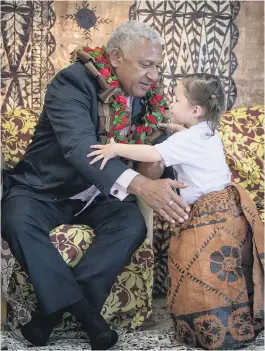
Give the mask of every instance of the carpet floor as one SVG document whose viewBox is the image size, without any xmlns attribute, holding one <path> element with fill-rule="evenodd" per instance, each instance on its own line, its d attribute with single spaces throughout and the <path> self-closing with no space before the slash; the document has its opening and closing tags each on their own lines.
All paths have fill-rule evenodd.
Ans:
<svg viewBox="0 0 265 351">
<path fill-rule="evenodd" d="M 174 332 L 172 326 L 171 319 L 165 305 L 165 300 L 154 300 L 154 305 L 152 317 L 137 331 L 133 332 L 129 332 L 125 330 L 118 330 L 119 341 L 111 350 L 162 350 L 202 350 L 200 349 L 195 349 L 179 344 L 174 338 Z M 18 329 L 7 324 L 2 328 L 1 337 L 1 350 L 14 351 L 34 350 L 43 351 L 52 351 L 89 350 L 90 346 L 88 340 L 84 338 L 77 339 L 70 333 L 53 333 L 47 346 L 43 347 L 35 347 L 26 342 Z M 264 351 L 264 332 L 262 332 L 253 343 L 247 345 L 240 350 L 247 350 Z"/>
</svg>

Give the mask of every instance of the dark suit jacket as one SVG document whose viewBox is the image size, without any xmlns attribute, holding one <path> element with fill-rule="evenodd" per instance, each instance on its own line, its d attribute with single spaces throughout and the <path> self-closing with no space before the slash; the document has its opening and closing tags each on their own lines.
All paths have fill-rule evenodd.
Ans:
<svg viewBox="0 0 265 351">
<path fill-rule="evenodd" d="M 83 64 L 78 62 L 60 71 L 47 87 L 44 106 L 34 133 L 33 139 L 26 152 L 23 160 L 19 162 L 6 179 L 4 189 L 8 190 L 3 194 L 3 198 L 19 194 L 25 194 L 45 201 L 58 201 L 66 199 L 94 185 L 100 190 L 102 194 L 108 197 L 111 188 L 119 176 L 127 169 L 126 165 L 117 159 L 110 160 L 102 171 L 99 162 L 91 166 L 87 157 L 90 145 L 97 143 L 98 116 L 97 111 L 97 95 L 99 88 L 97 81 L 86 72 Z M 144 112 L 140 104 L 140 99 L 134 99 L 133 110 L 133 118 L 140 120 Z"/>
</svg>

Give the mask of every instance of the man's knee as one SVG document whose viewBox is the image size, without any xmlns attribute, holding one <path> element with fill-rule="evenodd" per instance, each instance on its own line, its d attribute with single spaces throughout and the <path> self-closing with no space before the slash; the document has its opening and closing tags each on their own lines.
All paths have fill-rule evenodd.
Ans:
<svg viewBox="0 0 265 351">
<path fill-rule="evenodd" d="M 11 216 L 12 215 L 8 215 L 5 213 L 2 214 L 1 227 L 1 234 L 4 240 L 8 242 L 9 242 L 13 239 L 14 239 L 20 235 L 23 235 L 23 231 L 22 218 L 19 216 L 15 214 Z"/>
<path fill-rule="evenodd" d="M 133 240 L 140 244 L 143 242 L 147 234 L 147 229 L 145 220 L 138 206 L 135 205 L 133 208 L 131 208 L 127 214 L 126 227 L 126 234 L 129 237 L 133 238 Z"/>
<path fill-rule="evenodd" d="M 21 213 L 25 212 L 24 211 L 25 205 L 24 207 L 22 202 L 18 208 L 15 198 L 10 198 L 2 203 L 1 229 L 1 235 L 5 241 L 9 242 L 13 237 L 18 237 L 19 233 L 23 232 L 23 224 L 22 226 L 23 219 Z"/>
<path fill-rule="evenodd" d="M 33 206 L 29 207 L 30 203 L 27 198 L 19 197 L 15 197 L 7 200 L 3 205 L 2 209 L 2 213 L 1 232 L 3 239 L 9 243 L 16 241 L 25 241 L 27 236 L 40 230 L 40 225 L 37 224 L 37 220 L 34 212 L 33 211 Z"/>
</svg>

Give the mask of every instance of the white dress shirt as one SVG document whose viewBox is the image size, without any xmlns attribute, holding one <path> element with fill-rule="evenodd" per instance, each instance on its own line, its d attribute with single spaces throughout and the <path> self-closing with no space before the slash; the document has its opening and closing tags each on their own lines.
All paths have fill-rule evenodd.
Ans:
<svg viewBox="0 0 265 351">
<path fill-rule="evenodd" d="M 127 191 L 128 186 L 138 173 L 132 169 L 128 169 L 120 175 L 120 176 L 116 181 L 112 187 L 110 191 L 110 195 L 113 195 L 121 201 L 123 201 L 129 194 Z M 92 185 L 92 186 L 82 192 L 75 195 L 70 198 L 74 200 L 78 199 L 86 203 L 82 210 L 74 215 L 76 216 L 79 214 L 92 203 L 95 198 L 101 193 L 96 186 Z M 132 106 L 133 98 L 128 96 L 127 101 L 127 106 L 129 111 L 132 111 Z M 123 129 L 124 134 L 128 134 L 128 128 Z"/>
</svg>

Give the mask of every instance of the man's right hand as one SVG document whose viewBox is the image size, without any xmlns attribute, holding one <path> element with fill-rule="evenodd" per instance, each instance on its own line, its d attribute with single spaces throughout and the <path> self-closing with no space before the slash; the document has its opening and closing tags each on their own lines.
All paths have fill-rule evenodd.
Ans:
<svg viewBox="0 0 265 351">
<path fill-rule="evenodd" d="M 158 213 L 166 220 L 172 223 L 178 222 L 182 223 L 188 219 L 188 213 L 190 210 L 188 206 L 184 202 L 182 199 L 173 189 L 178 188 L 184 188 L 188 186 L 182 183 L 175 180 L 169 179 L 165 179 L 151 180 L 140 175 L 137 175 L 132 181 L 129 185 L 127 192 L 137 195 L 141 197 L 150 207 Z"/>
</svg>

